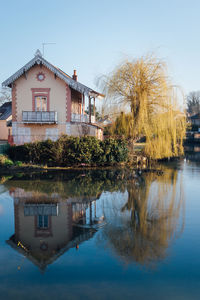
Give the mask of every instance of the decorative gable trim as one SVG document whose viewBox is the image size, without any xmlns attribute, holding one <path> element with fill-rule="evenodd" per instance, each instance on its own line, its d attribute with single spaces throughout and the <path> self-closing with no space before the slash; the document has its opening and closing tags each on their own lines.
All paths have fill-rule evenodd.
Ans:
<svg viewBox="0 0 200 300">
<path fill-rule="evenodd" d="M 37 73 L 36 77 L 37 81 L 41 82 L 45 80 L 46 76 L 45 73 L 41 72 L 40 72 L 38 73 Z M 40 76 L 42 76 L 41 80 L 40 77 Z"/>
<path fill-rule="evenodd" d="M 69 87 L 85 95 L 90 96 L 96 97 L 100 95 L 104 96 L 96 92 L 88 87 L 76 81 L 70 77 L 70 76 L 63 72 L 58 68 L 54 66 L 42 57 L 41 52 L 37 50 L 34 58 L 10 77 L 2 83 L 2 86 L 8 86 L 10 87 L 12 83 L 13 83 L 20 77 L 24 74 L 31 68 L 35 65 L 43 65 L 48 69 L 53 72 L 55 76 L 59 77 L 62 80 L 69 85 Z"/>
</svg>

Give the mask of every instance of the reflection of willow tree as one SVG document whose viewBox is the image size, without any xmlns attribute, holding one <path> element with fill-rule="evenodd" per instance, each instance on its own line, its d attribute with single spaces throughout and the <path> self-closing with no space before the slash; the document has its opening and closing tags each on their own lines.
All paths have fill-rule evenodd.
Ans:
<svg viewBox="0 0 200 300">
<path fill-rule="evenodd" d="M 124 213 L 116 218 L 114 222 L 109 223 L 104 229 L 104 234 L 109 241 L 116 252 L 128 262 L 133 260 L 141 264 L 149 265 L 156 261 L 165 257 L 167 248 L 170 242 L 182 231 L 184 222 L 182 218 L 182 224 L 180 228 L 178 228 L 178 222 L 181 215 L 181 211 L 184 207 L 183 202 L 183 198 L 181 186 L 181 179 L 177 180 L 177 171 L 173 170 L 167 170 L 163 176 L 155 179 L 153 174 L 148 174 L 140 180 L 140 182 L 131 180 L 128 184 L 127 188 L 128 194 L 128 200 L 121 210 Z M 123 214 L 130 214 L 130 217 L 123 218 Z"/>
</svg>

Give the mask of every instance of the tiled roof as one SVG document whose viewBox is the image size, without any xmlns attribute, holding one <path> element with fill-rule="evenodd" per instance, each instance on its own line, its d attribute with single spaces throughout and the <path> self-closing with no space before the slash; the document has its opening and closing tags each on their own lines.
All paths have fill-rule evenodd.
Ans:
<svg viewBox="0 0 200 300">
<path fill-rule="evenodd" d="M 35 65 L 39 65 L 41 64 L 43 65 L 50 70 L 57 76 L 61 79 L 65 81 L 69 86 L 75 90 L 80 92 L 85 95 L 97 97 L 98 96 L 103 96 L 103 95 L 86 86 L 75 80 L 71 78 L 71 77 L 61 70 L 53 65 L 43 58 L 41 52 L 37 50 L 34 58 L 25 65 L 10 77 L 2 83 L 3 86 L 7 86 L 10 87 L 12 83 L 18 79 L 20 77 L 32 67 Z"/>
<path fill-rule="evenodd" d="M 4 103 L 1 107 L 0 105 L 0 120 L 7 120 L 12 114 L 12 102 L 8 102 Z"/>
</svg>

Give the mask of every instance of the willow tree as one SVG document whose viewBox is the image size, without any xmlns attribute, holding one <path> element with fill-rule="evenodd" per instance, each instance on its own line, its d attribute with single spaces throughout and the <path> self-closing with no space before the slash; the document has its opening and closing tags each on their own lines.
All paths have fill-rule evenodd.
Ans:
<svg viewBox="0 0 200 300">
<path fill-rule="evenodd" d="M 165 63 L 153 56 L 146 56 L 131 62 L 127 61 L 123 63 L 114 70 L 111 75 L 106 78 L 105 84 L 107 97 L 111 99 L 115 105 L 121 106 L 125 115 L 119 116 L 117 121 L 114 126 L 114 131 L 122 131 L 127 136 L 131 135 L 134 140 L 143 136 L 146 136 L 146 142 L 145 153 L 149 156 L 156 159 L 167 157 L 177 156 L 184 153 L 182 147 L 186 124 L 185 116 L 178 107 L 174 91 L 167 75 Z"/>
</svg>

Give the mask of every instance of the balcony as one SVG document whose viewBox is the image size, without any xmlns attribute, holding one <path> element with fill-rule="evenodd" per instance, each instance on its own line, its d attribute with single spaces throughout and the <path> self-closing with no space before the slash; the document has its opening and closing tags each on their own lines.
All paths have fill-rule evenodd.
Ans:
<svg viewBox="0 0 200 300">
<path fill-rule="evenodd" d="M 53 124 L 57 123 L 57 112 L 53 111 L 23 111 L 22 114 L 22 120 L 24 123 L 31 124 Z"/>
<path fill-rule="evenodd" d="M 78 122 L 89 123 L 89 115 L 85 114 L 81 115 L 81 114 L 72 113 L 71 116 L 71 121 L 74 122 Z M 95 123 L 95 116 L 91 116 L 91 123 Z"/>
</svg>

